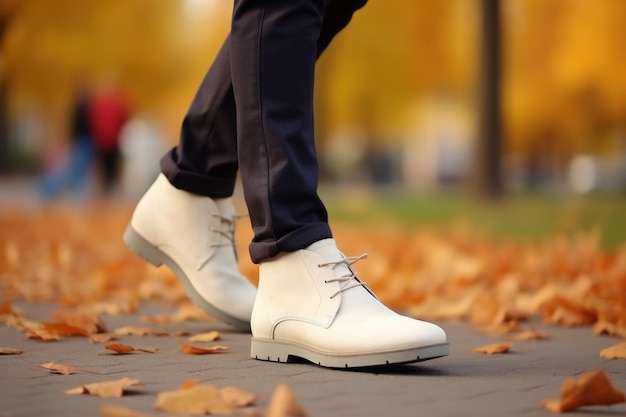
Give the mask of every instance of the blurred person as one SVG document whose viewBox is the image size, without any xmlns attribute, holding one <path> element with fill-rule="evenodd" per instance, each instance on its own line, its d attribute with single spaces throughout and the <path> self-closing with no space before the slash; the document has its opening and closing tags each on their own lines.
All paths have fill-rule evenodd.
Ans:
<svg viewBox="0 0 626 417">
<path fill-rule="evenodd" d="M 111 82 L 95 93 L 89 103 L 89 118 L 92 129 L 97 164 L 98 164 L 101 188 L 105 195 L 111 195 L 115 190 L 119 180 L 121 160 L 121 156 L 119 144 L 121 131 L 129 117 L 129 111 L 125 100 L 118 88 Z"/>
<path fill-rule="evenodd" d="M 153 118 L 147 115 L 138 115 L 133 117 L 125 124 L 120 133 L 120 147 L 123 163 L 122 185 L 123 193 L 126 198 L 138 198 L 145 192 L 160 173 L 158 161 L 165 148 L 163 135 Z"/>
<path fill-rule="evenodd" d="M 61 158 L 61 163 L 54 164 L 49 172 L 45 174 L 40 183 L 40 192 L 46 198 L 53 198 L 59 196 L 63 191 L 68 190 L 74 198 L 83 198 L 87 192 L 91 168 L 93 163 L 94 153 L 92 133 L 88 112 L 88 108 L 90 97 L 90 90 L 82 80 L 76 91 L 76 97 L 70 121 L 70 148 L 68 153 Z"/>
<path fill-rule="evenodd" d="M 193 301 L 216 319 L 252 333 L 251 357 L 261 360 L 285 362 L 297 357 L 334 369 L 416 362 L 448 355 L 449 348 L 445 332 L 436 325 L 399 315 L 382 304 L 353 270 L 351 265 L 367 256 L 345 256 L 338 248 L 328 224 L 327 212 L 317 193 L 318 168 L 313 129 L 313 85 L 316 59 L 367 0 L 235 0 L 231 32 L 201 84 L 182 125 L 180 142 L 161 159 L 161 174 L 139 202 L 123 237 L 130 248 L 155 265 L 165 264 L 177 274 Z M 260 266 L 258 290 L 239 272 L 234 237 L 236 214 L 232 200 L 237 171 L 240 175 L 254 236 L 248 248 L 252 261 Z"/>
</svg>

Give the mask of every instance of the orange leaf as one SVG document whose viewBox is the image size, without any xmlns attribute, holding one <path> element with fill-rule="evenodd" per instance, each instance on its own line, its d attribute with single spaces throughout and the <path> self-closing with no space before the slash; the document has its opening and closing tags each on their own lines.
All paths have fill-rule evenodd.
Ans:
<svg viewBox="0 0 626 417">
<path fill-rule="evenodd" d="M 151 417 L 151 415 L 147 414 L 124 407 L 117 405 L 104 403 L 100 409 L 100 417 Z"/>
<path fill-rule="evenodd" d="M 74 367 L 66 365 L 58 364 L 54 362 L 47 362 L 49 363 L 38 364 L 36 365 L 43 368 L 49 370 L 54 373 L 59 373 L 64 375 L 68 375 L 76 373 L 85 373 L 98 374 L 97 372 L 93 371 L 84 370 L 78 369 Z"/>
<path fill-rule="evenodd" d="M 600 357 L 607 359 L 626 359 L 626 341 L 625 341 L 603 349 L 600 353 Z"/>
<path fill-rule="evenodd" d="M 569 377 L 563 382 L 559 399 L 547 399 L 542 402 L 542 406 L 556 413 L 571 411 L 583 406 L 590 405 L 610 405 L 626 401 L 626 397 L 623 392 L 617 391 L 602 371 L 590 371 L 581 375 L 577 381 Z"/>
<path fill-rule="evenodd" d="M 63 336 L 86 336 L 89 334 L 86 330 L 63 323 L 43 323 L 44 329 L 50 332 Z"/>
<path fill-rule="evenodd" d="M 56 323 L 63 323 L 83 330 L 88 334 L 106 332 L 106 327 L 98 315 L 92 311 L 83 310 L 70 311 L 68 310 L 61 310 L 53 312 L 52 316 Z"/>
<path fill-rule="evenodd" d="M 226 386 L 219 390 L 220 394 L 226 403 L 227 403 L 234 407 L 243 407 L 251 405 L 257 403 L 259 399 L 257 395 L 243 390 L 235 386 Z"/>
<path fill-rule="evenodd" d="M 65 393 L 70 395 L 87 394 L 104 398 L 113 397 L 121 397 L 123 394 L 125 389 L 129 387 L 141 384 L 141 380 L 134 378 L 125 377 L 117 380 L 95 383 L 84 385 L 65 391 Z"/>
<path fill-rule="evenodd" d="M 185 381 L 179 385 L 179 389 L 181 390 L 188 389 L 194 387 L 198 385 L 198 381 L 196 380 L 187 380 Z"/>
<path fill-rule="evenodd" d="M 266 417 L 307 417 L 308 415 L 298 402 L 290 385 L 283 383 L 277 386 L 270 400 L 266 414 Z"/>
<path fill-rule="evenodd" d="M 210 332 L 198 334 L 193 336 L 188 339 L 191 342 L 210 342 L 220 340 L 222 338 L 220 333 L 216 331 L 212 331 Z"/>
<path fill-rule="evenodd" d="M 3 355 L 13 355 L 22 354 L 23 352 L 22 350 L 8 347 L 0 347 L 0 354 Z"/>
<path fill-rule="evenodd" d="M 115 342 L 111 342 L 104 345 L 105 349 L 113 351 L 117 353 L 125 354 L 126 353 L 130 353 L 136 351 L 141 351 L 149 353 L 156 353 L 158 349 L 153 347 L 137 347 L 121 343 Z"/>
<path fill-rule="evenodd" d="M 180 349 L 183 353 L 192 354 L 209 354 L 218 352 L 223 351 L 228 349 L 228 347 L 219 345 L 207 348 L 197 346 L 184 343 L 180 343 Z"/>
<path fill-rule="evenodd" d="M 91 334 L 89 337 L 90 342 L 95 343 L 106 343 L 117 338 L 116 337 L 113 333 L 94 333 L 96 334 Z"/>
<path fill-rule="evenodd" d="M 218 389 L 211 385 L 198 385 L 187 389 L 164 392 L 158 394 L 154 407 L 160 410 L 171 413 L 190 414 L 229 414 L 233 412 L 233 408 L 223 399 Z"/>
<path fill-rule="evenodd" d="M 516 333 L 511 334 L 510 337 L 511 339 L 519 341 L 528 340 L 543 340 L 548 339 L 548 335 L 545 333 L 535 329 L 530 329 Z"/>
<path fill-rule="evenodd" d="M 486 345 L 473 349 L 472 352 L 477 353 L 496 354 L 509 352 L 512 349 L 513 345 L 512 343 L 498 343 Z"/>
<path fill-rule="evenodd" d="M 114 333 L 119 336 L 129 335 L 136 336 L 165 336 L 169 334 L 167 332 L 159 329 L 154 329 L 142 327 L 128 326 L 123 326 L 125 327 L 118 328 L 114 330 Z"/>
</svg>

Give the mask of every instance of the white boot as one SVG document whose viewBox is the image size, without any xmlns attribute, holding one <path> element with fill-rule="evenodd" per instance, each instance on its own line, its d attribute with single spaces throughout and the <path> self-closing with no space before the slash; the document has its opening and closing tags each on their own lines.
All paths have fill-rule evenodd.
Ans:
<svg viewBox="0 0 626 417">
<path fill-rule="evenodd" d="M 236 214 L 231 199 L 212 199 L 177 189 L 171 185 L 162 173 L 138 203 L 123 238 L 132 250 L 156 266 L 167 265 L 180 279 L 192 301 L 214 318 L 238 328 L 249 331 L 251 313 L 256 293 L 254 285 L 239 272 L 234 240 L 234 225 Z"/>
<path fill-rule="evenodd" d="M 326 239 L 317 242 L 303 250 L 282 254 L 260 265 L 259 288 L 251 320 L 252 333 L 251 356 L 256 359 L 282 362 L 286 362 L 295 357 L 303 358 L 318 365 L 335 368 L 361 367 L 416 362 L 448 355 L 449 347 L 445 332 L 436 325 L 402 316 L 385 307 L 355 275 L 350 265 L 366 256 L 347 258 L 337 249 L 334 239 Z"/>
</svg>

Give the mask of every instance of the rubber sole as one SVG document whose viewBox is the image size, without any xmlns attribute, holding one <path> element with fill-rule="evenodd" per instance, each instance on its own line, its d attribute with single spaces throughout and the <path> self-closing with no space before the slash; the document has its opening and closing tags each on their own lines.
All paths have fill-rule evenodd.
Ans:
<svg viewBox="0 0 626 417">
<path fill-rule="evenodd" d="M 236 318 L 229 315 L 211 304 L 206 300 L 196 291 L 188 277 L 175 261 L 144 238 L 130 226 L 129 224 L 124 233 L 123 239 L 130 249 L 150 263 L 157 267 L 165 265 L 172 270 L 182 283 L 187 294 L 195 304 L 212 317 L 224 323 L 244 331 L 250 332 L 250 323 Z"/>
<path fill-rule="evenodd" d="M 251 355 L 254 359 L 276 362 L 296 362 L 303 359 L 319 366 L 339 369 L 373 367 L 413 363 L 437 358 L 449 355 L 449 344 L 445 343 L 423 347 L 386 352 L 376 352 L 361 354 L 349 354 L 343 355 L 331 354 L 300 345 L 287 342 L 253 337 L 251 344 Z"/>
</svg>

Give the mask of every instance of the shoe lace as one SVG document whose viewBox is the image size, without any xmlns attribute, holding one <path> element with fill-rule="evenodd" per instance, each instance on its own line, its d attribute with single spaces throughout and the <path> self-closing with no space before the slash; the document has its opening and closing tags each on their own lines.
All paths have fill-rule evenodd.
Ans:
<svg viewBox="0 0 626 417">
<path fill-rule="evenodd" d="M 235 215 L 231 217 L 226 217 L 218 213 L 210 212 L 210 215 L 219 219 L 221 227 L 210 227 L 209 230 L 218 234 L 226 238 L 227 241 L 225 242 L 221 239 L 216 243 L 211 244 L 210 247 L 232 247 L 235 251 L 235 257 L 238 258 L 236 249 L 235 236 L 236 222 L 241 219 L 247 217 L 246 215 Z"/>
<path fill-rule="evenodd" d="M 359 256 L 345 257 L 338 261 L 332 261 L 318 264 L 318 267 L 330 266 L 333 270 L 340 265 L 346 265 L 350 273 L 341 276 L 326 280 L 324 283 L 339 282 L 340 288 L 334 294 L 330 296 L 331 299 L 335 297 L 339 294 L 350 289 L 361 286 L 368 288 L 367 284 L 359 279 L 351 267 L 354 263 L 367 258 L 369 254 L 365 253 Z"/>
</svg>

